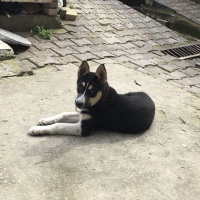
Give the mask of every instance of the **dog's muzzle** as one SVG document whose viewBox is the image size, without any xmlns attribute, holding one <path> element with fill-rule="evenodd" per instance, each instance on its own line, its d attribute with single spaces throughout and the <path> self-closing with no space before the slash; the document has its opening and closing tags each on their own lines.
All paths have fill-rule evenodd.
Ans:
<svg viewBox="0 0 200 200">
<path fill-rule="evenodd" d="M 86 99 L 84 94 L 83 94 L 75 100 L 76 107 L 80 109 L 84 108 L 86 104 Z"/>
</svg>

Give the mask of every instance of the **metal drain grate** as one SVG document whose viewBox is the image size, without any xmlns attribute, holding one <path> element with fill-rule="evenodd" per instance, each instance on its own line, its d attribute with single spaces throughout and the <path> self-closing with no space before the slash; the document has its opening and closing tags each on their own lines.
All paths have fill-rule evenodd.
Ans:
<svg viewBox="0 0 200 200">
<path fill-rule="evenodd" d="M 200 44 L 195 44 L 193 45 L 185 46 L 174 48 L 162 50 L 160 51 L 166 55 L 170 55 L 178 58 L 181 60 L 191 58 L 200 56 Z"/>
</svg>

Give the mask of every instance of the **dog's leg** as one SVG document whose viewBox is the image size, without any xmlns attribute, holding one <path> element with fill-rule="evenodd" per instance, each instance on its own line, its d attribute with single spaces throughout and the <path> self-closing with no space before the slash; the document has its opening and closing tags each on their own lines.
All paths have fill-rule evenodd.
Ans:
<svg viewBox="0 0 200 200">
<path fill-rule="evenodd" d="M 77 122 L 79 123 L 57 123 L 45 126 L 39 126 L 31 127 L 29 131 L 29 134 L 32 135 L 65 135 L 74 135 L 81 136 L 81 122 Z"/>
<path fill-rule="evenodd" d="M 83 136 L 87 134 L 85 132 L 89 133 L 88 132 L 92 129 L 92 125 L 88 125 L 92 123 L 91 119 L 91 115 L 87 114 L 80 114 L 80 121 L 79 121 L 76 123 L 57 123 L 45 126 L 39 126 L 31 127 L 29 130 L 29 134 L 32 135 L 76 135 L 81 136 L 83 133 Z M 85 123 L 85 122 L 89 122 L 90 123 Z"/>
<path fill-rule="evenodd" d="M 40 119 L 39 122 L 40 125 L 48 125 L 56 123 L 77 123 L 79 120 L 79 113 L 75 112 L 65 112 L 61 113 L 52 117 Z"/>
</svg>

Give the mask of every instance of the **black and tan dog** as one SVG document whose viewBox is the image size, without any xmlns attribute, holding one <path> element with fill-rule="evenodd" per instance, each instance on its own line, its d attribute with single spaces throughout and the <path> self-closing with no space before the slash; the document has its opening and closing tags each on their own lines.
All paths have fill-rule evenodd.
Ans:
<svg viewBox="0 0 200 200">
<path fill-rule="evenodd" d="M 77 90 L 78 96 L 75 102 L 76 106 L 81 112 L 65 112 L 50 118 L 41 119 L 39 122 L 40 126 L 31 127 L 28 133 L 32 135 L 55 134 L 87 136 L 91 134 L 91 130 L 98 129 L 124 133 L 138 133 L 147 130 L 150 126 L 154 118 L 155 112 L 155 105 L 149 96 L 142 92 L 135 92 L 124 94 L 119 94 L 111 87 L 109 87 L 107 80 L 107 73 L 104 65 L 100 65 L 95 73 L 90 72 L 88 63 L 84 60 L 78 70 Z"/>
</svg>

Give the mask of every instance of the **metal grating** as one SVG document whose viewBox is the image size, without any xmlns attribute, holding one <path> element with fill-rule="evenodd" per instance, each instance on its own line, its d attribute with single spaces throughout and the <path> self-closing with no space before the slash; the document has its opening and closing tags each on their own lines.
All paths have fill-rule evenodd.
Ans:
<svg viewBox="0 0 200 200">
<path fill-rule="evenodd" d="M 168 49 L 162 50 L 160 51 L 166 55 L 170 55 L 178 58 L 181 60 L 182 60 L 190 58 L 199 57 L 200 55 L 200 44 L 193 44 L 195 45 L 184 46 Z"/>
</svg>

